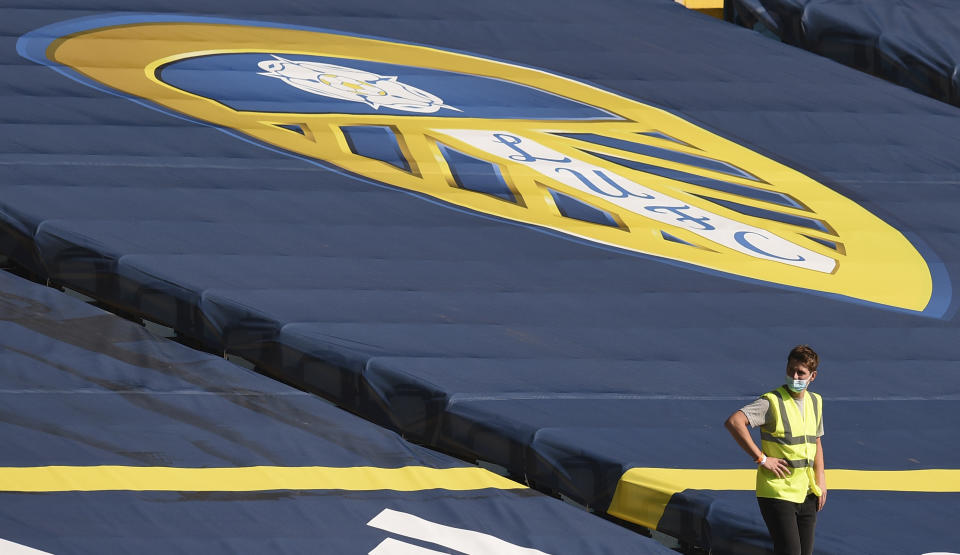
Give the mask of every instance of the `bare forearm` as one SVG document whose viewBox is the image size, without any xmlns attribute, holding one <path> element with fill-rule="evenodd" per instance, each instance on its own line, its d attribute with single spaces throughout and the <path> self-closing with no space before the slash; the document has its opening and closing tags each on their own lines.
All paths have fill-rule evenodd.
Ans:
<svg viewBox="0 0 960 555">
<path fill-rule="evenodd" d="M 748 429 L 746 416 L 742 412 L 738 411 L 725 421 L 725 426 L 737 443 L 752 459 L 757 460 L 761 458 L 762 453 L 761 449 L 757 446 L 750 434 Z"/>
<path fill-rule="evenodd" d="M 765 457 L 761 450 L 755 443 L 749 432 L 748 425 L 748 421 L 745 414 L 741 411 L 737 411 L 726 420 L 725 426 L 742 449 L 755 460 L 764 468 L 775 474 L 778 478 L 783 478 L 791 473 L 790 467 L 786 460 L 773 457 Z"/>
</svg>

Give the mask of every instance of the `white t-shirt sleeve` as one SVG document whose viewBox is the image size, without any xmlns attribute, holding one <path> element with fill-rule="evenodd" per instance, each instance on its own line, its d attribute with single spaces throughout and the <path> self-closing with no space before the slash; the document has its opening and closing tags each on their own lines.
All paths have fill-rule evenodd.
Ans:
<svg viewBox="0 0 960 555">
<path fill-rule="evenodd" d="M 754 428 L 765 424 L 769 416 L 770 402 L 766 399 L 761 397 L 740 409 L 740 411 L 744 413 L 750 426 Z"/>
</svg>

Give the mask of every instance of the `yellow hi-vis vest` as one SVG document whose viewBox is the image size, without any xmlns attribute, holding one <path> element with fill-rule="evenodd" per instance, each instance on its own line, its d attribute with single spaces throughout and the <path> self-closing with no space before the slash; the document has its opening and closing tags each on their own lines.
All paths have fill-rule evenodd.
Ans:
<svg viewBox="0 0 960 555">
<path fill-rule="evenodd" d="M 781 499 L 801 504 L 810 492 L 820 497 L 822 493 L 815 480 L 814 461 L 817 451 L 817 433 L 822 417 L 822 398 L 817 394 L 807 391 L 802 402 L 804 412 L 803 416 L 786 386 L 782 386 L 762 396 L 770 402 L 770 410 L 773 416 L 770 422 L 761 426 L 761 449 L 766 456 L 785 459 L 792 468 L 791 474 L 779 479 L 774 472 L 759 466 L 756 480 L 756 492 L 758 497 Z"/>
</svg>

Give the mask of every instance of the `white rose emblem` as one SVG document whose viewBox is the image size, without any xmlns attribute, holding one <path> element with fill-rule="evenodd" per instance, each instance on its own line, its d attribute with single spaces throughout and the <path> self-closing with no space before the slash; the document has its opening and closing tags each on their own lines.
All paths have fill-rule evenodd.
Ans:
<svg viewBox="0 0 960 555">
<path fill-rule="evenodd" d="M 411 112 L 424 113 L 434 113 L 443 108 L 456 111 L 462 111 L 454 107 L 444 104 L 442 99 L 425 91 L 398 81 L 396 76 L 386 76 L 342 66 L 301 60 L 290 60 L 274 55 L 272 59 L 259 62 L 260 75 L 277 78 L 292 86 L 310 93 L 337 99 L 364 103 L 375 109 L 382 107 Z"/>
</svg>

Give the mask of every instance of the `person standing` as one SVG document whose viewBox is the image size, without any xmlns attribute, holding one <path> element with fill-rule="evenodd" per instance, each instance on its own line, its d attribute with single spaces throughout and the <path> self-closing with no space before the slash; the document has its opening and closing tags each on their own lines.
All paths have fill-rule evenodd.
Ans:
<svg viewBox="0 0 960 555">
<path fill-rule="evenodd" d="M 807 390 L 817 376 L 818 354 L 807 345 L 798 345 L 790 351 L 787 362 L 786 383 L 733 413 L 725 422 L 725 426 L 742 449 L 757 462 L 756 491 L 760 510 L 772 538 L 776 555 L 812 555 L 817 514 L 824 506 L 827 495 L 821 437 L 823 433 L 821 396 Z M 757 447 L 747 425 L 761 428 L 761 446 Z"/>
</svg>

